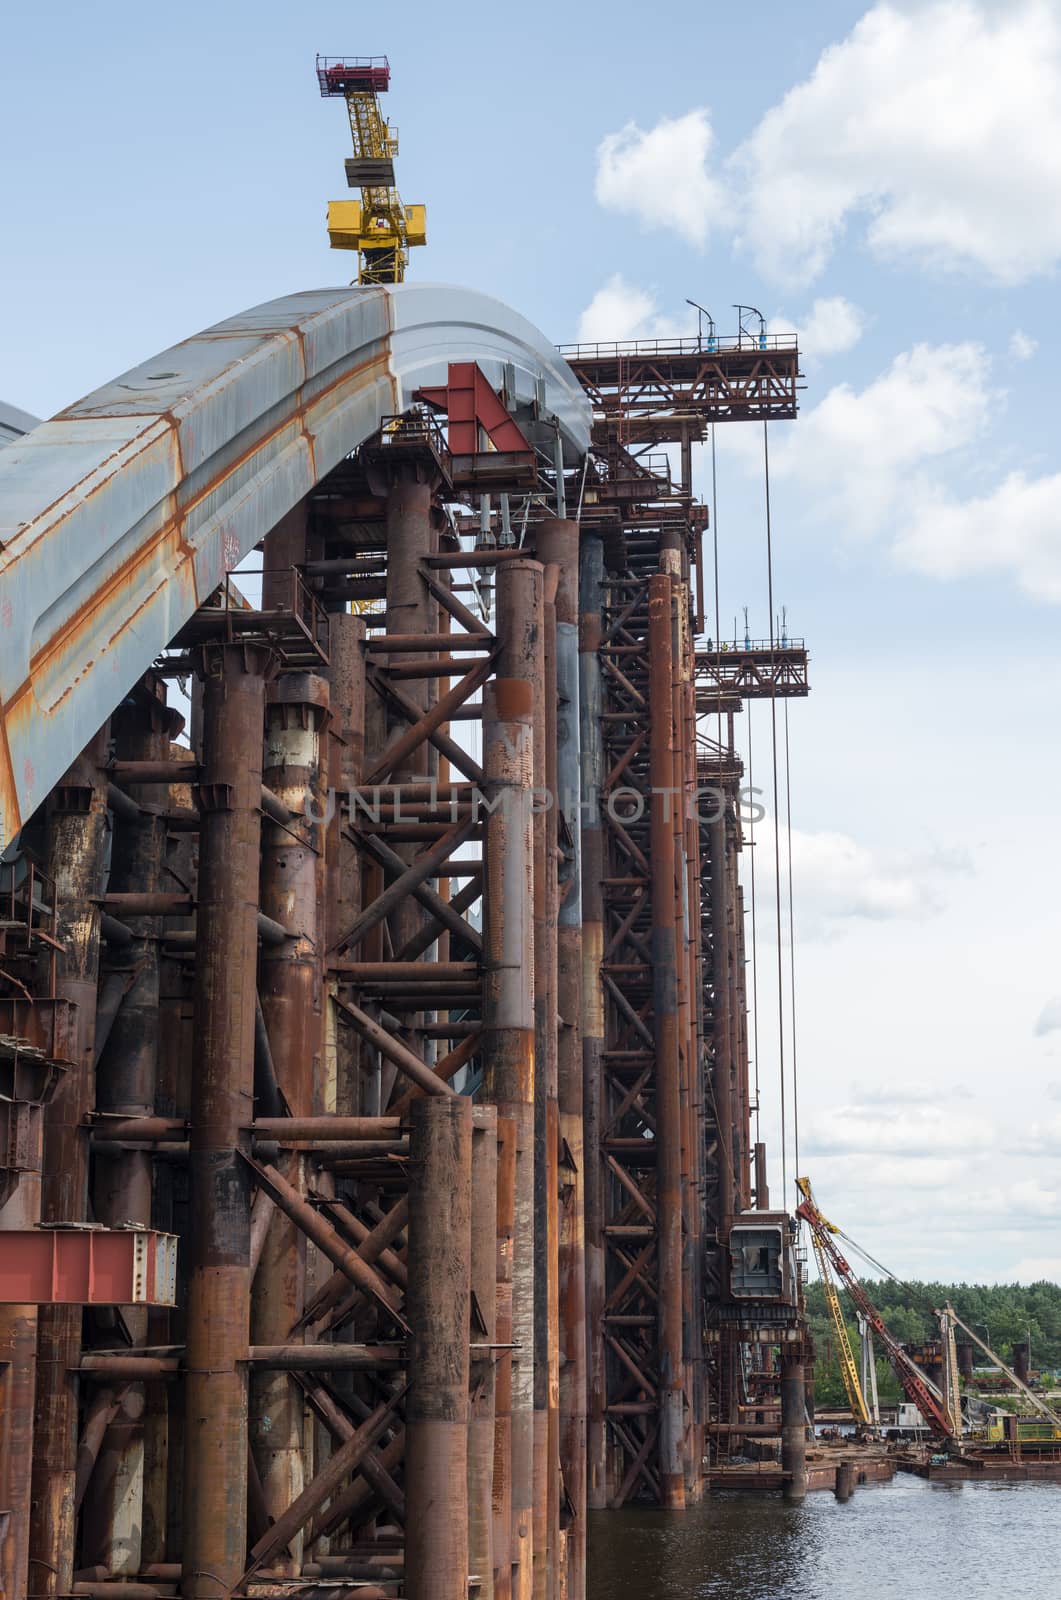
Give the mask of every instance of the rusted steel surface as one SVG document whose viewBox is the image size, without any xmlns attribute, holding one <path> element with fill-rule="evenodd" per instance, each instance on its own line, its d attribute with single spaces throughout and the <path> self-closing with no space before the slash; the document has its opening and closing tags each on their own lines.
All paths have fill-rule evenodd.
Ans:
<svg viewBox="0 0 1061 1600">
<path fill-rule="evenodd" d="M 719 1224 L 723 1230 L 734 1212 L 736 1199 L 734 1150 L 735 1136 L 732 1033 L 731 1025 L 732 979 L 730 888 L 725 820 L 721 818 L 711 825 L 711 872 L 715 977 L 714 1002 L 714 1056 L 713 1087 L 718 1137 L 719 1185 L 721 1200 Z"/>
<path fill-rule="evenodd" d="M 406 1407 L 406 1580 L 409 1594 L 419 1600 L 465 1600 L 468 1580 L 468 1497 L 469 1343 L 472 1252 L 472 1104 L 466 1097 L 423 1099 L 412 1108 L 413 1145 L 409 1227 L 411 1387 Z"/>
<path fill-rule="evenodd" d="M 535 1046 L 534 1134 L 534 1527 L 533 1600 L 550 1600 L 558 1571 L 558 1450 L 552 1447 L 557 1425 L 556 1356 L 554 1333 L 557 1315 L 557 1167 L 556 910 L 555 807 L 535 805 L 533 820 L 533 930 Z M 546 710 L 555 703 L 555 597 L 557 568 L 543 568 L 542 605 L 527 636 L 529 647 L 528 677 L 542 688 L 533 701 L 533 752 L 535 791 L 555 794 L 555 740 L 550 738 L 555 722 Z"/>
<path fill-rule="evenodd" d="M 256 1572 L 269 1563 L 310 1520 L 316 1511 L 327 1501 L 373 1447 L 387 1427 L 393 1411 L 405 1395 L 407 1385 L 403 1380 L 394 1392 L 377 1406 L 360 1428 L 356 1430 L 282 1515 L 251 1548 L 251 1563 L 244 1576 L 244 1583 Z"/>
<path fill-rule="evenodd" d="M 188 1300 L 182 1591 L 189 1600 L 228 1594 L 243 1570 L 246 1546 L 247 1379 L 243 1363 L 249 1338 L 250 1294 L 249 1250 L 250 1174 L 239 1153 L 250 1142 L 245 1130 L 253 1093 L 253 1058 L 261 817 L 259 810 L 266 687 L 274 659 L 267 649 L 233 644 L 206 648 L 202 654 L 204 743 L 198 900 L 198 947 L 190 1143 L 190 1175 L 193 1225 Z"/>
<path fill-rule="evenodd" d="M 310 290 L 245 311 L 136 367 L 0 451 L 0 699 L 4 712 L 0 799 L 0 845 L 6 843 L 78 752 L 78 729 L 99 726 L 180 627 L 254 544 L 326 474 L 452 358 L 511 365 L 528 400 L 539 380 L 575 454 L 588 444 L 589 406 L 566 366 L 538 331 L 499 303 L 468 291 L 401 284 L 390 289 Z"/>
<path fill-rule="evenodd" d="M 471 1174 L 471 1235 L 470 1288 L 475 1301 L 470 1333 L 473 1341 L 481 1341 L 472 1358 L 470 1374 L 471 1394 L 467 1449 L 468 1471 L 468 1567 L 479 1578 L 479 1591 L 484 1600 L 493 1600 L 495 1562 L 493 1534 L 493 1502 L 495 1451 L 495 1352 L 488 1347 L 497 1339 L 498 1269 L 496 1215 L 498 1184 L 498 1117 L 496 1107 L 484 1105 L 474 1109 Z"/>
<path fill-rule="evenodd" d="M 497 1182 L 495 1215 L 497 1256 L 496 1313 L 495 1334 L 500 1349 L 495 1371 L 494 1398 L 494 1459 L 492 1489 L 492 1537 L 494 1600 L 510 1600 L 513 1574 L 512 1457 L 511 1425 L 513 1353 L 511 1349 L 512 1324 L 516 1167 L 516 1129 L 511 1117 L 498 1114 Z"/>
<path fill-rule="evenodd" d="M 108 949 L 108 963 L 125 982 L 125 993 L 97 1062 L 96 1112 L 124 1117 L 148 1116 L 156 1107 L 160 985 L 160 922 L 151 905 L 164 900 L 167 787 L 140 783 L 128 791 L 135 810 L 117 814 L 108 891 L 130 902 L 122 909 L 131 937 L 118 953 Z M 145 1456 L 149 1445 L 160 1472 L 158 1432 L 166 1427 L 157 1407 L 148 1414 L 144 1389 L 128 1389 L 102 1444 L 102 1468 L 87 1484 L 83 1513 L 82 1560 L 131 1577 L 142 1567 L 145 1491 L 165 1497 L 165 1487 L 145 1482 Z M 116 1156 L 96 1156 L 93 1211 L 97 1220 L 113 1228 L 134 1220 L 146 1228 L 152 1220 L 153 1188 L 152 1161 L 149 1151 L 127 1150 Z M 110 719 L 115 751 L 128 760 L 163 760 L 184 719 L 162 701 L 150 675 L 136 694 L 127 697 Z M 124 1316 L 133 1344 L 142 1346 L 148 1340 L 149 1312 L 139 1306 Z"/>
<path fill-rule="evenodd" d="M 516 1151 L 511 1336 L 516 1347 L 511 1364 L 509 1417 L 512 1593 L 516 1600 L 530 1600 L 533 1580 L 534 1495 L 535 1195 L 535 1056 L 534 969 L 526 954 L 533 950 L 534 846 L 532 803 L 534 782 L 534 730 L 535 668 L 542 628 L 543 576 L 539 563 L 523 561 L 507 564 L 498 571 L 498 636 L 504 645 L 497 679 L 484 690 L 484 761 L 492 794 L 501 802 L 487 819 L 485 924 L 484 1042 L 485 1094 L 515 1126 Z"/>
<path fill-rule="evenodd" d="M 605 471 L 577 482 L 583 526 L 532 507 L 515 545 L 504 508 L 454 509 L 446 448 L 412 411 L 324 470 L 383 388 L 405 393 L 394 355 L 405 335 L 410 374 L 441 354 L 403 323 L 359 379 L 347 347 L 356 318 L 394 320 L 403 297 L 338 291 L 301 305 L 300 335 L 249 318 L 171 352 L 173 379 L 143 370 L 68 413 L 62 426 L 110 442 L 80 467 L 96 519 L 67 499 L 0 551 L 0 596 L 78 528 L 98 565 L 76 566 L 36 634 L 25 705 L 85 642 L 111 630 L 62 706 L 75 719 L 115 662 L 112 724 L 25 834 L 59 879 L 56 927 L 31 979 L 48 997 L 14 1002 L 0 983 L 0 1032 L 44 1034 L 77 1003 L 59 1113 L 46 1119 L 45 1221 L 84 1221 L 90 1167 L 94 1210 L 182 1235 L 177 1308 L 80 1349 L 80 1315 L 55 1329 L 41 1316 L 30 1593 L 57 1597 L 77 1584 L 183 1589 L 187 1599 L 352 1592 L 365 1577 L 418 1599 L 477 1590 L 491 1600 L 584 1600 L 586 1509 L 638 1499 L 692 1505 L 702 1492 L 704 1456 L 733 1440 L 741 1340 L 711 1322 L 724 1294 L 724 1218 L 753 1198 L 732 696 L 715 746 L 699 740 L 690 566 L 704 522 L 685 495 L 649 515 L 634 490 L 601 495 L 610 468 L 646 473 L 610 434 Z M 194 601 L 251 529 L 264 540 L 262 600 L 179 611 L 182 581 Z M 123 687 L 135 605 L 169 655 Z M 165 683 L 196 668 L 187 750 L 174 743 Z M 694 803 L 705 774 L 728 787 L 717 839 Z M 520 405 L 556 358 L 534 355 L 505 380 Z M 294 595 L 315 617 L 312 649 L 289 609 Z M 163 507 L 166 448 L 186 450 Z M 554 462 L 539 485 L 565 504 Z M 574 502 L 571 413 L 565 503 Z M 377 606 L 360 617 L 341 610 L 352 597 Z M 756 1358 L 748 1382 L 771 1381 Z"/>
<path fill-rule="evenodd" d="M 273 1138 L 285 1144 L 293 1142 L 310 1143 L 321 1141 L 348 1141 L 352 1143 L 397 1137 L 402 1131 L 402 1120 L 396 1115 L 380 1117 L 347 1117 L 331 1115 L 316 1117 L 255 1118 L 251 1128 L 254 1133 L 265 1138 Z"/>
<path fill-rule="evenodd" d="M 802 1349 L 782 1346 L 781 1365 L 781 1465 L 783 1473 L 787 1474 L 784 1489 L 785 1498 L 797 1502 L 805 1498 L 807 1489 L 806 1438 L 806 1403 Z"/>
<path fill-rule="evenodd" d="M 674 835 L 672 676 L 673 672 L 672 579 L 663 572 L 649 580 L 649 653 L 651 722 L 650 739 L 652 878 L 652 958 L 656 1061 L 656 1104 L 660 1375 L 660 1472 L 664 1506 L 681 1510 L 685 1502 L 683 1455 L 684 1424 L 683 1389 L 681 1126 L 675 904 L 676 865 Z"/>
<path fill-rule="evenodd" d="M 347 1245 L 338 1231 L 306 1201 L 275 1167 L 262 1166 L 246 1157 L 248 1164 L 273 1201 L 356 1287 L 376 1300 L 386 1312 L 400 1324 L 402 1320 L 397 1311 L 399 1296 L 353 1247 Z"/>
<path fill-rule="evenodd" d="M 600 1154 L 602 1138 L 602 1060 L 605 1036 L 604 1000 L 601 983 L 604 943 L 603 879 L 605 875 L 601 806 L 605 775 L 603 743 L 601 665 L 603 545 L 599 534 L 582 532 L 579 581 L 579 713 L 582 924 L 580 1001 L 581 1007 L 583 1133 L 585 1150 L 584 1209 L 586 1322 L 585 1326 L 587 1409 L 586 1456 L 586 1507 L 600 1510 L 606 1503 L 606 1438 L 602 1324 L 605 1304 L 604 1183 Z"/>
<path fill-rule="evenodd" d="M 37 1343 L 38 1299 L 45 1298 L 32 1292 L 32 1284 L 18 1284 L 19 1303 L 0 1303 L 0 1504 L 7 1515 L 5 1527 L 0 1532 L 0 1584 L 5 1595 L 20 1600 L 26 1595 L 28 1574 L 32 1449 Z M 36 1170 L 27 1172 L 0 1206 L 0 1286 L 10 1273 L 13 1241 L 20 1240 L 33 1247 L 39 1238 L 49 1241 L 34 1231 L 41 1212 L 39 1124 L 33 1153 Z"/>
<path fill-rule="evenodd" d="M 280 945 L 263 947 L 259 979 L 262 1015 L 276 1071 L 276 1085 L 293 1117 L 312 1117 L 322 1088 L 324 829 L 314 818 L 323 815 L 327 781 L 325 741 L 329 716 L 329 684 L 314 673 L 290 672 L 278 678 L 269 690 L 266 713 L 263 781 L 279 801 L 286 823 L 263 819 L 261 909 L 294 934 Z M 274 1520 L 304 1489 L 304 1408 L 298 1391 L 280 1371 L 254 1375 L 250 1395 L 250 1432 L 267 1514 Z M 296 1223 L 286 1216 L 276 1218 L 265 1240 L 252 1291 L 251 1336 L 255 1344 L 281 1344 L 290 1337 L 305 1301 L 306 1240 Z M 302 1552 L 300 1536 L 295 1537 L 290 1553 L 290 1574 L 297 1574 Z M 304 1187 L 304 1161 L 295 1155 L 290 1168 L 296 1187 Z M 280 528 L 266 539 L 265 563 L 268 568 L 274 539 L 283 536 Z M 285 554 L 304 561 L 306 552 L 304 530 L 300 545 Z"/>
<path fill-rule="evenodd" d="M 105 726 L 48 800 L 48 864 L 57 900 L 56 934 L 63 947 L 56 978 L 56 992 L 72 1011 L 71 1066 L 46 1110 L 41 1215 L 45 1223 L 85 1221 L 88 1195 L 88 1147 L 82 1128 L 94 1102 L 95 1040 L 100 948 L 100 914 L 96 898 L 104 888 L 107 833 L 106 782 L 100 770 L 109 731 Z M 30 1591 L 46 1597 L 69 1591 L 73 1582 L 78 1393 L 73 1372 L 81 1357 L 82 1309 L 55 1306 L 41 1308 L 39 1326 L 30 1537 Z"/>
<path fill-rule="evenodd" d="M 353 1437 L 356 1429 L 324 1383 L 312 1376 L 299 1380 L 308 1401 L 336 1441 L 343 1444 Z M 403 1527 L 405 1520 L 405 1502 L 403 1493 L 374 1450 L 365 1454 L 359 1465 L 360 1473 Z M 308 1576 L 316 1575 L 313 1570 L 314 1564 L 303 1562 L 303 1573 Z M 325 1557 L 321 1561 L 322 1566 L 334 1558 Z M 378 1569 L 380 1559 L 374 1557 Z M 404 1560 L 403 1552 L 400 1561 Z"/>
<path fill-rule="evenodd" d="M 558 1262 L 559 1284 L 557 1322 L 559 1426 L 558 1457 L 568 1509 L 563 1535 L 564 1558 L 557 1568 L 565 1575 L 568 1594 L 581 1595 L 585 1586 L 586 1442 L 586 1301 L 585 1278 L 583 1076 L 581 1025 L 582 951 L 580 715 L 578 612 L 579 576 L 579 535 L 575 522 L 548 519 L 539 527 L 535 546 L 540 559 L 556 566 L 555 629 L 555 672 L 557 693 L 555 787 L 559 859 L 557 929 L 557 1130 Z M 566 843 L 560 846 L 560 821 Z"/>
</svg>

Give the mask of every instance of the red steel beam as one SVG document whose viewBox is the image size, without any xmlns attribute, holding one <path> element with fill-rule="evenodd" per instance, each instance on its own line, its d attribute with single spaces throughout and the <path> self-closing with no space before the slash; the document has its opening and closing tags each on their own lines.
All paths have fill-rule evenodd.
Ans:
<svg viewBox="0 0 1061 1600">
<path fill-rule="evenodd" d="M 171 1306 L 175 1304 L 176 1276 L 176 1236 L 147 1230 L 59 1229 L 4 1231 L 0 1251 L 0 1304 L 141 1305 Z"/>
</svg>

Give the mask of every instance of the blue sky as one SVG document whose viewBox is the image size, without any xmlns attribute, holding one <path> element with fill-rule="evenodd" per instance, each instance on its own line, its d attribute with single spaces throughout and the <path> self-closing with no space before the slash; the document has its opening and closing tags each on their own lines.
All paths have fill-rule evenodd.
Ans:
<svg viewBox="0 0 1061 1600">
<path fill-rule="evenodd" d="M 791 711 L 802 1153 L 826 1211 L 907 1276 L 1060 1276 L 1061 1026 L 1057 604 L 1061 603 L 1061 475 L 1056 419 L 1056 273 L 1061 251 L 1061 3 L 976 3 L 685 5 L 538 6 L 517 16 L 488 5 L 373 7 L 188 2 L 174 13 L 104 0 L 96 8 L 48 3 L 5 20 L 0 68 L 4 249 L 0 258 L 0 397 L 48 415 L 133 363 L 221 317 L 284 292 L 347 280 L 352 263 L 326 247 L 325 201 L 343 196 L 348 134 L 341 104 L 318 98 L 314 53 L 389 53 L 402 194 L 428 205 L 428 247 L 413 257 L 417 278 L 466 283 L 503 297 L 559 341 L 681 331 L 692 296 L 732 332 L 735 300 L 802 329 L 808 383 L 800 421 L 772 429 L 775 594 L 812 650 L 814 696 Z M 721 614 L 749 605 L 753 632 L 766 629 L 761 438 L 725 427 L 718 434 Z M 776 1079 L 776 1050 L 764 1004 L 759 1055 L 765 1085 Z M 767 776 L 768 713 L 756 711 L 757 782 Z M 772 900 L 768 834 L 757 852 L 763 906 Z M 776 1096 L 763 1095 L 763 1128 L 775 1138 Z M 762 973 L 774 958 L 763 926 Z"/>
</svg>

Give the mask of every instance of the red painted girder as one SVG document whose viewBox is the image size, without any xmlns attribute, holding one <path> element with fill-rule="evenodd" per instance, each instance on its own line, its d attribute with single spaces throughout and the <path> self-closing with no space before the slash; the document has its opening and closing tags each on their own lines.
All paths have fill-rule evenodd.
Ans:
<svg viewBox="0 0 1061 1600">
<path fill-rule="evenodd" d="M 532 448 L 476 362 L 450 362 L 446 387 L 426 387 L 418 391 L 418 398 L 448 415 L 448 447 L 452 455 L 474 455 L 481 454 L 478 429 L 480 425 L 498 452 L 523 453 L 533 458 Z"/>
<path fill-rule="evenodd" d="M 56 1229 L 0 1231 L 0 1304 L 168 1305 L 175 1305 L 177 1239 L 173 1235 L 138 1229 Z"/>
</svg>

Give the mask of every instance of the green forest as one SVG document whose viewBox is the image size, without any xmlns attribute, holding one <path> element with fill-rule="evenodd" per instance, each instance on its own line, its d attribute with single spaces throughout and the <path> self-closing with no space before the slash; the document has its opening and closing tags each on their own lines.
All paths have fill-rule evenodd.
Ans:
<svg viewBox="0 0 1061 1600">
<path fill-rule="evenodd" d="M 1032 1370 L 1053 1373 L 1061 1369 L 1061 1285 L 1044 1281 L 1027 1286 L 923 1283 L 900 1284 L 890 1280 L 864 1280 L 866 1290 L 890 1331 L 903 1343 L 919 1343 L 940 1335 L 933 1308 L 949 1302 L 960 1317 L 1008 1363 L 1012 1362 L 1013 1343 L 1030 1340 Z M 820 1281 L 809 1283 L 806 1292 L 808 1318 L 815 1344 L 815 1404 L 827 1407 L 846 1404 L 834 1330 Z M 878 1350 L 877 1369 L 878 1390 L 882 1402 L 899 1399 L 899 1389 L 889 1364 Z M 846 1294 L 841 1290 L 840 1298 L 857 1364 L 859 1346 L 854 1311 Z M 987 1357 L 977 1349 L 976 1365 L 988 1365 Z"/>
</svg>

